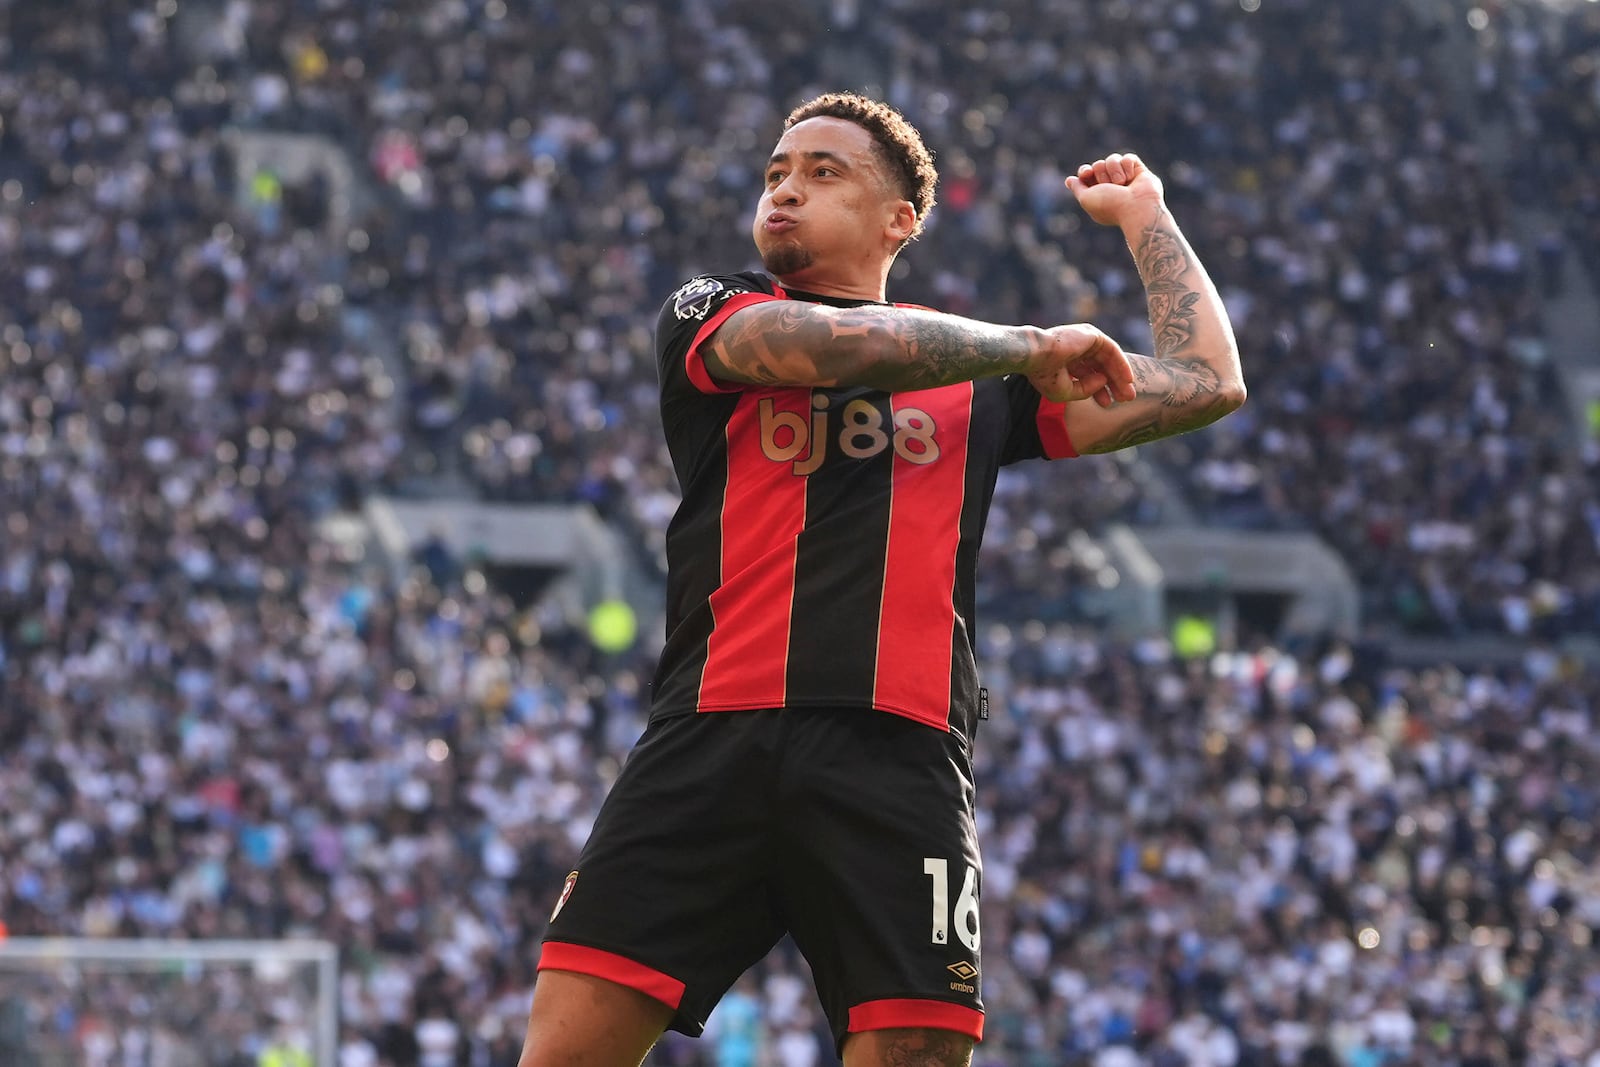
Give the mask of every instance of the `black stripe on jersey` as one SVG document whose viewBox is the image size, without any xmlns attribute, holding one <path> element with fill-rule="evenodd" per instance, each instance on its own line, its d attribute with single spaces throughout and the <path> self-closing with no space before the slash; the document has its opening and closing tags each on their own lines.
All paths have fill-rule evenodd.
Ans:
<svg viewBox="0 0 1600 1067">
<path fill-rule="evenodd" d="M 993 480 L 985 475 L 993 468 L 993 459 L 980 448 L 971 447 L 966 456 L 965 483 L 966 487 L 960 519 L 962 540 L 957 552 L 953 601 L 957 619 L 952 631 L 950 726 L 971 741 L 977 726 L 976 700 L 979 683 L 975 659 L 976 581 L 977 557 L 993 491 Z M 975 388 L 973 400 L 973 422 L 988 416 L 982 406 L 987 399 L 991 404 L 1001 391 L 995 383 L 988 389 Z"/>
<path fill-rule="evenodd" d="M 796 599 L 791 626 L 788 696 L 791 703 L 821 702 L 871 706 L 875 685 L 878 624 L 883 588 L 882 561 L 887 549 L 890 514 L 884 503 L 891 494 L 894 450 L 886 447 L 861 460 L 844 454 L 841 438 L 845 410 L 854 401 L 866 401 L 878 410 L 880 426 L 893 426 L 889 395 L 874 390 L 816 390 L 829 398 L 826 460 L 808 478 L 806 501 L 808 522 L 798 541 L 795 578 Z M 815 668 L 819 650 L 832 650 L 835 658 L 820 671 Z M 880 564 L 869 571 L 858 562 L 874 552 Z M 874 580 L 861 580 L 868 573 Z"/>
<path fill-rule="evenodd" d="M 721 524 L 727 485 L 727 442 L 719 438 L 705 447 L 696 476 L 689 481 L 693 498 L 686 497 L 670 522 L 666 535 L 667 557 L 676 563 L 669 575 L 666 610 L 666 632 L 669 637 L 659 660 L 653 687 L 653 703 L 657 706 L 682 706 L 691 711 L 698 703 L 698 691 L 707 656 L 709 638 L 715 624 L 708 599 L 721 582 L 722 535 Z M 735 397 L 725 402 L 730 412 L 737 402 Z M 661 667 L 671 667 L 670 675 L 663 679 Z"/>
</svg>

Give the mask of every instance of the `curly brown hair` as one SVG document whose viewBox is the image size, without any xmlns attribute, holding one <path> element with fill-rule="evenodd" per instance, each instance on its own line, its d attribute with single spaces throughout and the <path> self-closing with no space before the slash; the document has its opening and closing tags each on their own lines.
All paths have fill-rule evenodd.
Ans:
<svg viewBox="0 0 1600 1067">
<path fill-rule="evenodd" d="M 871 135 L 899 195 L 913 204 L 917 221 L 909 240 L 921 235 L 925 220 L 935 203 L 935 192 L 938 176 L 931 153 L 925 145 L 918 130 L 893 106 L 850 92 L 825 93 L 799 105 L 791 111 L 784 123 L 785 132 L 799 123 L 815 117 L 834 117 L 858 124 Z"/>
</svg>

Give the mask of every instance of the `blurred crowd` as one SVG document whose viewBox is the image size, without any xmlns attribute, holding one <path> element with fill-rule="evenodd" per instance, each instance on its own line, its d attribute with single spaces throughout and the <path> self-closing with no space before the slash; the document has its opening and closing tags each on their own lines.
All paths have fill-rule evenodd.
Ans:
<svg viewBox="0 0 1600 1067">
<path fill-rule="evenodd" d="M 368 493 L 460 479 L 488 499 L 588 501 L 655 558 L 677 495 L 659 433 L 650 328 L 661 299 L 686 277 L 751 265 L 745 219 L 783 110 L 814 90 L 873 84 L 924 130 L 942 165 L 941 206 L 894 272 L 892 296 L 1000 321 L 1097 321 L 1136 348 L 1148 336 L 1136 274 L 1116 235 L 1087 228 L 1059 182 L 1066 169 L 1115 147 L 1139 151 L 1165 176 L 1173 208 L 1225 291 L 1245 356 L 1251 404 L 1206 434 L 1110 458 L 1009 470 L 1000 483 L 983 565 L 983 662 L 998 711 L 979 744 L 989 1036 L 976 1062 L 994 1067 L 1500 1064 L 1600 1067 L 1600 876 L 1592 827 L 1600 799 L 1595 679 L 1539 652 L 1515 668 L 1400 668 L 1384 661 L 1386 632 L 1551 634 L 1600 626 L 1600 445 L 1571 446 L 1538 330 L 1539 292 L 1566 280 L 1510 233 L 1503 175 L 1484 172 L 1404 4 L 996 0 L 983 8 L 898 0 L 754 9 L 717 0 L 590 5 L 541 0 L 0 0 L 0 876 L 0 919 L 13 936 L 327 938 L 342 947 L 340 1067 L 514 1065 L 547 913 L 647 708 L 647 651 L 602 656 L 561 612 L 513 602 L 474 563 L 436 550 L 401 574 L 318 531 Z M 1078 610 L 1099 566 L 1076 531 L 1172 517 L 1150 471 L 1163 469 L 1193 512 L 1214 523 L 1321 531 L 1361 578 L 1374 640 L 1281 650 L 1268 643 L 1186 663 L 1162 643 L 1110 645 Z M 1593 224 L 1594 12 L 1508 34 L 1477 76 L 1551 145 L 1547 166 L 1576 227 Z M 148 998 L 81 998 L 28 1021 L 99 1067 L 171 1067 L 191 1057 L 259 1066 L 298 1021 L 271 999 L 229 1018 L 230 1051 L 182 1049 L 184 1033 Z M 668 1038 L 654 1064 L 805 1067 L 833 1056 L 802 964 L 786 945 L 730 993 L 702 1042 Z M 241 172 L 226 128 L 311 130 L 348 147 L 375 207 L 340 226 L 326 184 Z"/>
<path fill-rule="evenodd" d="M 1149 346 L 1142 289 L 1118 234 L 1086 225 L 1060 181 L 1077 163 L 1115 149 L 1140 150 L 1166 179 L 1175 210 L 1223 286 L 1258 402 L 1208 435 L 1151 449 L 1206 520 L 1256 527 L 1316 529 L 1345 556 L 1363 586 L 1370 622 L 1407 632 L 1541 634 L 1600 627 L 1600 444 L 1574 452 L 1537 324 L 1540 288 L 1564 282 L 1513 238 L 1504 174 L 1484 172 L 1462 108 L 1427 62 L 1435 32 L 1401 5 L 1278 3 L 1250 12 L 1227 0 L 1141 5 L 1013 0 L 984 7 L 838 4 L 738 13 L 712 2 L 666 5 L 234 3 L 241 29 L 217 67 L 256 89 L 239 108 L 258 121 L 296 122 L 309 113 L 348 132 L 409 211 L 412 225 L 371 246 L 356 270 L 381 273 L 402 320 L 416 412 L 428 441 L 496 498 L 590 500 L 658 539 L 672 485 L 656 428 L 647 313 L 685 276 L 751 264 L 747 225 L 759 165 L 787 104 L 840 81 L 869 81 L 924 131 L 942 166 L 941 206 L 892 277 L 893 297 L 1001 321 L 1096 320 L 1135 347 Z M 1067 603 L 1091 575 L 1065 534 L 1113 518 L 1160 519 L 1162 507 L 1106 460 L 1032 475 L 1029 496 L 1000 503 L 1020 541 L 992 538 L 1000 556 L 1037 549 L 1039 583 L 997 577 L 1001 593 Z M 1582 201 L 1594 103 L 1584 34 L 1573 28 L 1561 91 L 1528 84 L 1526 109 L 1568 117 L 1547 149 L 1566 200 Z"/>
<path fill-rule="evenodd" d="M 1560 5 L 1513 3 L 1496 6 L 1494 22 L 1478 35 L 1480 55 L 1474 72 L 1480 109 L 1509 121 L 1519 159 L 1525 161 L 1561 221 L 1539 240 L 1535 250 L 1542 270 L 1541 285 L 1559 291 L 1569 282 L 1557 267 L 1569 247 L 1576 250 L 1592 280 L 1600 279 L 1600 112 L 1600 10 L 1584 4 Z"/>
</svg>

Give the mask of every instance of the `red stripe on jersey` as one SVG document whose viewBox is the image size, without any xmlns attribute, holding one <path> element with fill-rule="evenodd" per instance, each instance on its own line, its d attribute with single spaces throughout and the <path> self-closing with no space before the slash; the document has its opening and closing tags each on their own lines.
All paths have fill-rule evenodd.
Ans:
<svg viewBox="0 0 1600 1067">
<path fill-rule="evenodd" d="M 1045 459 L 1077 458 L 1078 454 L 1071 441 L 1065 422 L 1065 404 L 1041 398 L 1037 411 L 1036 419 L 1039 435 L 1044 447 Z"/>
<path fill-rule="evenodd" d="M 967 461 L 967 444 L 973 394 L 971 382 L 936 389 L 896 394 L 890 399 L 894 413 L 892 487 L 877 649 L 873 705 L 948 730 L 951 701 L 952 634 L 955 623 L 954 591 Z M 930 432 L 938 455 L 932 453 L 925 438 Z"/>
<path fill-rule="evenodd" d="M 847 1031 L 852 1033 L 875 1030 L 906 1028 L 928 1028 L 954 1031 L 981 1041 L 984 1023 L 984 1013 L 970 1007 L 939 1001 L 908 999 L 886 999 L 866 1002 L 849 1008 Z"/>
<path fill-rule="evenodd" d="M 797 539 L 805 524 L 807 479 L 793 472 L 794 462 L 806 458 L 798 435 L 810 433 L 810 389 L 754 389 L 743 394 L 726 426 L 727 476 L 721 520 L 720 584 L 709 598 L 713 621 L 700 688 L 698 710 L 782 706 L 785 702 L 790 624 L 794 592 Z M 765 440 L 762 405 L 771 405 L 767 415 L 772 441 Z M 768 446 L 788 457 L 768 458 Z"/>
<path fill-rule="evenodd" d="M 736 311 L 757 304 L 784 298 L 782 294 L 774 296 L 758 292 L 749 292 L 736 295 L 727 300 L 697 331 L 686 353 L 685 360 L 685 369 L 691 383 L 703 393 L 714 394 L 737 392 L 746 387 L 737 383 L 726 383 L 715 380 L 706 369 L 699 349 L 701 344 Z"/>
<path fill-rule="evenodd" d="M 610 952 L 570 943 L 546 941 L 543 947 L 537 969 L 575 972 L 603 978 L 645 994 L 676 1010 L 680 1005 L 685 989 L 685 983 L 628 958 Z"/>
</svg>

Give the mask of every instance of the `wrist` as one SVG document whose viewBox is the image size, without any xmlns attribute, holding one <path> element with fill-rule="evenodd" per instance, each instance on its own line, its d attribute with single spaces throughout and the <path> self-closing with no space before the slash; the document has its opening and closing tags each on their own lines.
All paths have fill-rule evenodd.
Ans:
<svg viewBox="0 0 1600 1067">
<path fill-rule="evenodd" d="M 1045 366 L 1052 347 L 1051 335 L 1047 330 L 1034 326 L 1016 327 L 1020 341 L 1018 358 L 1012 359 L 1002 373 L 1014 373 L 1031 374 Z"/>
<path fill-rule="evenodd" d="M 1163 199 L 1138 200 L 1128 205 L 1118 220 L 1118 224 L 1123 233 L 1129 237 L 1131 243 L 1133 238 L 1165 218 L 1171 219 Z"/>
</svg>

